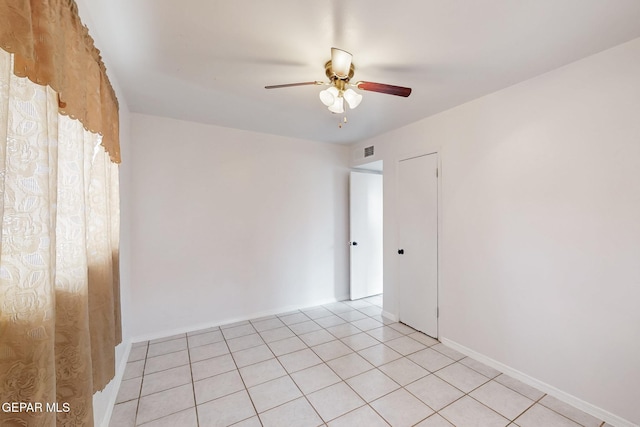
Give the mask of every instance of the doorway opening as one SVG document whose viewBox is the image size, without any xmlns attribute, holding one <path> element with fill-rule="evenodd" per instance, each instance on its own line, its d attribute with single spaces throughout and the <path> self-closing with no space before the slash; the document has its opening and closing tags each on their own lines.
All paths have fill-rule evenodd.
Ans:
<svg viewBox="0 0 640 427">
<path fill-rule="evenodd" d="M 380 160 L 361 165 L 351 171 L 350 180 L 350 300 L 356 300 L 366 298 L 372 298 L 382 306 L 383 292 L 383 161 Z"/>
</svg>

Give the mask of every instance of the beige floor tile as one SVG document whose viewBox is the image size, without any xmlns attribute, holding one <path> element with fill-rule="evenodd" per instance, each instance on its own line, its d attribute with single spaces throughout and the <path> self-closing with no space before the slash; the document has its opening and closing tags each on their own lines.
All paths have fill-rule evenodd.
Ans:
<svg viewBox="0 0 640 427">
<path fill-rule="evenodd" d="M 138 406 L 138 400 L 132 400 L 127 402 L 121 403 L 114 406 L 109 425 L 111 427 L 134 427 L 136 424 L 136 414 Z"/>
<path fill-rule="evenodd" d="M 375 306 L 372 306 L 368 307 L 364 307 L 359 309 L 359 311 L 367 315 L 368 316 L 372 316 L 381 315 L 382 311 L 383 310 L 379 307 Z"/>
<path fill-rule="evenodd" d="M 380 322 L 371 318 L 366 318 L 364 319 L 363 319 L 351 322 L 351 324 L 361 330 L 366 332 L 366 331 L 382 327 L 385 326 Z"/>
<path fill-rule="evenodd" d="M 405 357 L 378 367 L 380 370 L 399 384 L 404 386 L 425 376 L 429 375 L 429 372 Z"/>
<path fill-rule="evenodd" d="M 316 319 L 327 316 L 334 314 L 332 312 L 323 307 L 312 307 L 314 308 L 305 309 L 301 310 L 305 315 L 311 319 Z"/>
<path fill-rule="evenodd" d="M 310 348 L 323 360 L 328 361 L 343 356 L 353 353 L 353 350 L 346 345 L 342 342 L 334 339 L 333 341 L 327 342 Z"/>
<path fill-rule="evenodd" d="M 436 345 L 440 342 L 439 341 L 423 333 L 419 332 L 415 332 L 408 335 L 411 338 L 425 345 L 430 347 L 431 346 Z"/>
<path fill-rule="evenodd" d="M 380 342 L 384 342 L 396 339 L 404 336 L 403 334 L 392 328 L 388 326 L 384 326 L 382 327 L 373 329 L 365 332 Z"/>
<path fill-rule="evenodd" d="M 272 329 L 260 332 L 260 334 L 265 342 L 269 343 L 296 336 L 287 326 L 283 327 Z"/>
<path fill-rule="evenodd" d="M 245 389 L 245 387 L 238 371 L 234 370 L 229 372 L 218 375 L 194 382 L 194 387 L 196 404 L 199 405 L 204 403 Z"/>
<path fill-rule="evenodd" d="M 304 394 L 308 394 L 337 383 L 341 382 L 341 379 L 324 363 L 291 374 L 292 378 Z"/>
<path fill-rule="evenodd" d="M 400 388 L 398 384 L 379 370 L 377 369 L 373 369 L 353 377 L 346 380 L 347 384 L 362 398 L 367 402 L 370 402 Z"/>
<path fill-rule="evenodd" d="M 467 396 L 465 396 L 443 409 L 438 413 L 442 416 L 456 427 L 502 427 L 508 425 L 510 421 L 478 402 Z M 541 424 L 537 427 L 549 427 L 544 424 Z"/>
<path fill-rule="evenodd" d="M 512 390 L 501 384 L 494 381 L 490 381 L 477 389 L 470 393 L 470 396 L 502 415 L 508 419 L 513 420 L 535 403 L 533 401 Z M 599 423 L 594 427 L 599 427 Z"/>
<path fill-rule="evenodd" d="M 405 335 L 406 335 L 417 332 L 416 330 L 408 326 L 401 323 L 394 323 L 386 325 L 388 326 Z"/>
<path fill-rule="evenodd" d="M 270 359 L 275 357 L 267 345 L 262 345 L 231 353 L 236 364 L 239 368 L 263 361 Z"/>
<path fill-rule="evenodd" d="M 155 339 L 149 341 L 149 344 L 155 344 L 173 340 L 178 339 L 185 338 L 187 334 L 182 333 L 181 334 L 177 334 L 169 336 L 159 338 Z"/>
<path fill-rule="evenodd" d="M 352 411 L 332 421 L 327 425 L 330 427 L 389 427 L 389 424 L 373 410 L 370 406 L 366 405 Z"/>
<path fill-rule="evenodd" d="M 302 312 L 298 312 L 296 313 L 290 314 L 282 316 L 279 316 L 280 320 L 286 325 L 290 325 L 303 322 L 308 321 L 311 319 L 303 313 Z"/>
<path fill-rule="evenodd" d="M 122 381 L 119 388 L 116 400 L 116 404 L 140 398 L 140 394 L 142 381 L 142 377 L 137 377 L 132 379 Z"/>
<path fill-rule="evenodd" d="M 241 421 L 249 419 L 257 414 L 246 390 L 245 390 L 216 399 L 203 404 L 197 407 L 199 427 L 209 427 L 228 426 Z"/>
<path fill-rule="evenodd" d="M 299 338 L 302 340 L 310 347 L 336 340 L 336 338 L 324 329 L 319 330 L 299 335 Z"/>
<path fill-rule="evenodd" d="M 264 427 L 315 427 L 323 425 L 323 421 L 305 398 L 299 398 L 264 412 L 259 415 Z"/>
<path fill-rule="evenodd" d="M 352 322 L 358 320 L 364 319 L 368 317 L 368 316 L 361 312 L 357 310 L 351 310 L 346 312 L 340 313 L 338 315 L 339 317 L 348 322 Z"/>
<path fill-rule="evenodd" d="M 198 427 L 196 412 L 195 408 L 190 408 L 176 413 L 141 425 L 143 427 L 177 427 L 175 426 L 184 427 Z"/>
<path fill-rule="evenodd" d="M 154 357 L 147 357 L 144 371 L 145 375 L 169 369 L 190 364 L 188 349 L 176 352 L 170 353 Z"/>
<path fill-rule="evenodd" d="M 230 339 L 236 338 L 241 336 L 253 334 L 257 332 L 253 326 L 248 322 L 242 324 L 226 328 L 222 327 L 221 329 L 225 339 L 229 340 Z"/>
<path fill-rule="evenodd" d="M 518 380 L 505 374 L 502 374 L 494 378 L 496 381 L 502 384 L 535 401 L 539 400 L 545 393 Z"/>
<path fill-rule="evenodd" d="M 193 392 L 193 388 L 191 384 L 188 384 L 146 396 L 140 398 L 137 418 L 137 422 L 140 424 L 164 417 L 187 409 L 195 405 Z"/>
<path fill-rule="evenodd" d="M 402 357 L 400 354 L 383 344 L 380 344 L 358 351 L 359 356 L 360 355 L 373 365 L 378 366 L 389 363 Z"/>
<path fill-rule="evenodd" d="M 547 395 L 540 400 L 539 403 L 550 409 L 551 409 L 580 424 L 586 427 L 599 427 L 602 423 L 602 421 L 570 405 L 563 402 L 552 396 Z"/>
<path fill-rule="evenodd" d="M 516 424 L 521 427 L 578 427 L 579 424 L 569 419 L 546 407 L 539 404 L 536 404 L 523 414 L 515 420 Z"/>
<path fill-rule="evenodd" d="M 403 336 L 392 340 L 386 341 L 385 344 L 397 352 L 405 356 L 426 349 L 426 346 L 411 338 L 407 336 Z"/>
<path fill-rule="evenodd" d="M 209 344 L 192 348 L 189 351 L 189 355 L 192 363 L 228 354 L 230 352 L 225 341 Z"/>
<path fill-rule="evenodd" d="M 141 346 L 139 347 L 132 348 L 134 347 L 132 347 L 128 358 L 128 362 L 132 362 L 140 360 L 144 360 L 146 358 L 147 354 L 148 347 L 146 346 Z"/>
<path fill-rule="evenodd" d="M 166 390 L 186 384 L 191 384 L 191 370 L 189 365 L 182 366 L 155 373 L 144 375 L 142 385 L 141 397 L 151 394 Z"/>
<path fill-rule="evenodd" d="M 342 338 L 350 336 L 355 334 L 362 333 L 362 331 L 349 323 L 345 323 L 343 324 L 327 328 L 326 330 L 337 338 Z"/>
<path fill-rule="evenodd" d="M 429 375 L 410 384 L 405 388 L 410 392 L 433 409 L 437 411 L 450 404 L 464 395 L 461 391 L 434 375 Z"/>
<path fill-rule="evenodd" d="M 286 370 L 291 373 L 316 365 L 322 363 L 322 360 L 311 350 L 307 348 L 302 350 L 287 354 L 278 357 L 278 359 Z"/>
<path fill-rule="evenodd" d="M 261 332 L 282 327 L 286 326 L 281 320 L 276 317 L 270 319 L 252 322 L 255 329 L 259 332 Z"/>
<path fill-rule="evenodd" d="M 415 427 L 456 427 L 450 423 L 438 414 L 436 413 L 416 425 Z"/>
<path fill-rule="evenodd" d="M 346 321 L 340 317 L 336 315 L 332 315 L 324 317 L 315 320 L 315 322 L 324 328 L 335 326 L 346 323 Z"/>
<path fill-rule="evenodd" d="M 312 320 L 294 324 L 287 326 L 297 335 L 301 335 L 320 330 L 322 330 L 322 327 Z"/>
<path fill-rule="evenodd" d="M 250 387 L 278 378 L 288 374 L 276 358 L 261 362 L 241 368 L 240 367 L 240 372 L 246 387 Z"/>
<path fill-rule="evenodd" d="M 306 344 L 296 336 L 293 336 L 288 338 L 268 343 L 268 345 L 274 354 L 274 355 L 279 356 L 290 353 L 307 348 Z"/>
<path fill-rule="evenodd" d="M 225 355 L 216 357 L 197 362 L 191 364 L 193 381 L 197 381 L 209 377 L 237 369 L 235 363 L 230 353 Z"/>
<path fill-rule="evenodd" d="M 147 357 L 152 357 L 170 353 L 188 349 L 187 348 L 187 341 L 186 336 L 182 338 L 176 339 L 155 344 L 151 343 L 149 346 Z"/>
<path fill-rule="evenodd" d="M 473 369 L 483 375 L 487 377 L 492 379 L 496 377 L 501 374 L 501 372 L 478 361 L 470 357 L 466 357 L 462 359 L 459 362 Z"/>
<path fill-rule="evenodd" d="M 361 333 L 349 336 L 341 339 L 341 341 L 351 348 L 352 350 L 357 351 L 379 344 L 379 341 L 374 338 L 366 333 L 362 332 Z"/>
<path fill-rule="evenodd" d="M 374 366 L 369 363 L 362 357 L 356 353 L 353 353 L 328 361 L 327 365 L 343 379 L 347 379 L 374 368 Z"/>
<path fill-rule="evenodd" d="M 191 336 L 215 331 L 220 331 L 220 328 L 217 326 L 213 327 L 210 327 L 196 330 L 188 332 L 187 335 L 187 337 Z"/>
<path fill-rule="evenodd" d="M 444 368 L 436 372 L 435 375 L 436 375 L 450 384 L 466 393 L 472 392 L 472 390 L 489 381 L 489 379 L 468 367 L 459 363 L 455 363 Z"/>
<path fill-rule="evenodd" d="M 465 355 L 441 343 L 439 343 L 435 345 L 430 347 L 431 349 L 435 350 L 456 361 L 458 361 L 466 357 Z"/>
<path fill-rule="evenodd" d="M 216 330 L 216 331 L 189 336 L 187 337 L 189 347 L 192 348 L 204 345 L 220 342 L 224 340 L 223 336 L 221 332 Z"/>
<path fill-rule="evenodd" d="M 297 386 L 289 376 L 285 376 L 250 388 L 248 390 L 256 410 L 261 413 L 302 396 L 302 394 Z"/>
<path fill-rule="evenodd" d="M 355 409 L 366 404 L 344 381 L 310 394 L 306 396 L 310 402 L 326 423 Z"/>
<path fill-rule="evenodd" d="M 256 333 L 240 337 L 227 340 L 227 345 L 230 351 L 233 352 L 243 350 L 261 345 L 265 343 L 259 334 Z"/>
<path fill-rule="evenodd" d="M 410 393 L 403 389 L 399 389 L 375 401 L 370 404 L 392 427 L 407 427 L 412 426 L 434 413 L 434 411 Z"/>
<path fill-rule="evenodd" d="M 263 427 L 261 422 L 257 415 L 255 416 L 233 424 L 232 427 Z"/>
<path fill-rule="evenodd" d="M 415 353 L 411 354 L 407 357 L 413 361 L 427 370 L 431 372 L 435 372 L 455 362 L 455 360 L 449 358 L 443 354 L 429 348 Z"/>
</svg>

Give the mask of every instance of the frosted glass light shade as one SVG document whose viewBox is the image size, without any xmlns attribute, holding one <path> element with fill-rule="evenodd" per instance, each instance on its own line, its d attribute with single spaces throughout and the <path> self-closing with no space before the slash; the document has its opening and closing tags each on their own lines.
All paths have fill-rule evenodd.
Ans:
<svg viewBox="0 0 640 427">
<path fill-rule="evenodd" d="M 354 90 L 350 88 L 345 91 L 343 96 L 346 101 L 351 109 L 355 109 L 360 103 L 362 100 L 363 96 L 354 91 Z"/>
<path fill-rule="evenodd" d="M 340 114 L 344 112 L 344 101 L 343 97 L 336 97 L 335 100 L 334 104 L 329 107 L 328 109 L 333 113 Z"/>
<path fill-rule="evenodd" d="M 331 66 L 333 73 L 337 76 L 341 78 L 347 77 L 349 74 L 352 58 L 351 54 L 343 50 L 335 48 L 332 48 L 331 61 Z"/>
<path fill-rule="evenodd" d="M 335 102 L 335 101 L 338 96 L 339 92 L 337 88 L 333 86 L 329 88 L 320 92 L 319 95 L 321 101 L 324 105 L 328 107 L 332 106 Z"/>
</svg>

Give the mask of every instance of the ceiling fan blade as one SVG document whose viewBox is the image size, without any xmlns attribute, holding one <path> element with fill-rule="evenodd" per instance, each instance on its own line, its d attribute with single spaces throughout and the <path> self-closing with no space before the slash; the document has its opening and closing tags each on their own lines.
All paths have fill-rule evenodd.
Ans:
<svg viewBox="0 0 640 427">
<path fill-rule="evenodd" d="M 291 87 L 299 86 L 312 85 L 320 85 L 324 83 L 317 81 L 310 81 L 312 82 L 307 82 L 295 83 L 285 84 L 275 85 L 265 86 L 265 89 L 273 89 Z"/>
<path fill-rule="evenodd" d="M 404 97 L 408 97 L 411 93 L 412 89 L 410 88 L 378 83 L 361 81 L 355 84 L 357 88 L 363 90 L 376 92 Z"/>
</svg>

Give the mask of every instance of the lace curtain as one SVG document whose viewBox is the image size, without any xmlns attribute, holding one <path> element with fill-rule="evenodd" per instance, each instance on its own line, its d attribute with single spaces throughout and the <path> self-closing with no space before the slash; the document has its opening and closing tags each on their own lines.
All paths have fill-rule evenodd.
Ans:
<svg viewBox="0 0 640 427">
<path fill-rule="evenodd" d="M 13 56 L 0 49 L 0 218 L 2 222 L 0 254 L 0 404 L 18 402 L 31 403 L 33 411 L 0 411 L 0 426 L 78 426 L 93 425 L 92 396 L 113 378 L 115 370 L 114 347 L 121 341 L 119 302 L 118 247 L 119 225 L 118 168 L 101 145 L 101 136 L 85 130 L 83 124 L 59 113 L 59 98 L 55 90 L 14 75 Z"/>
</svg>

